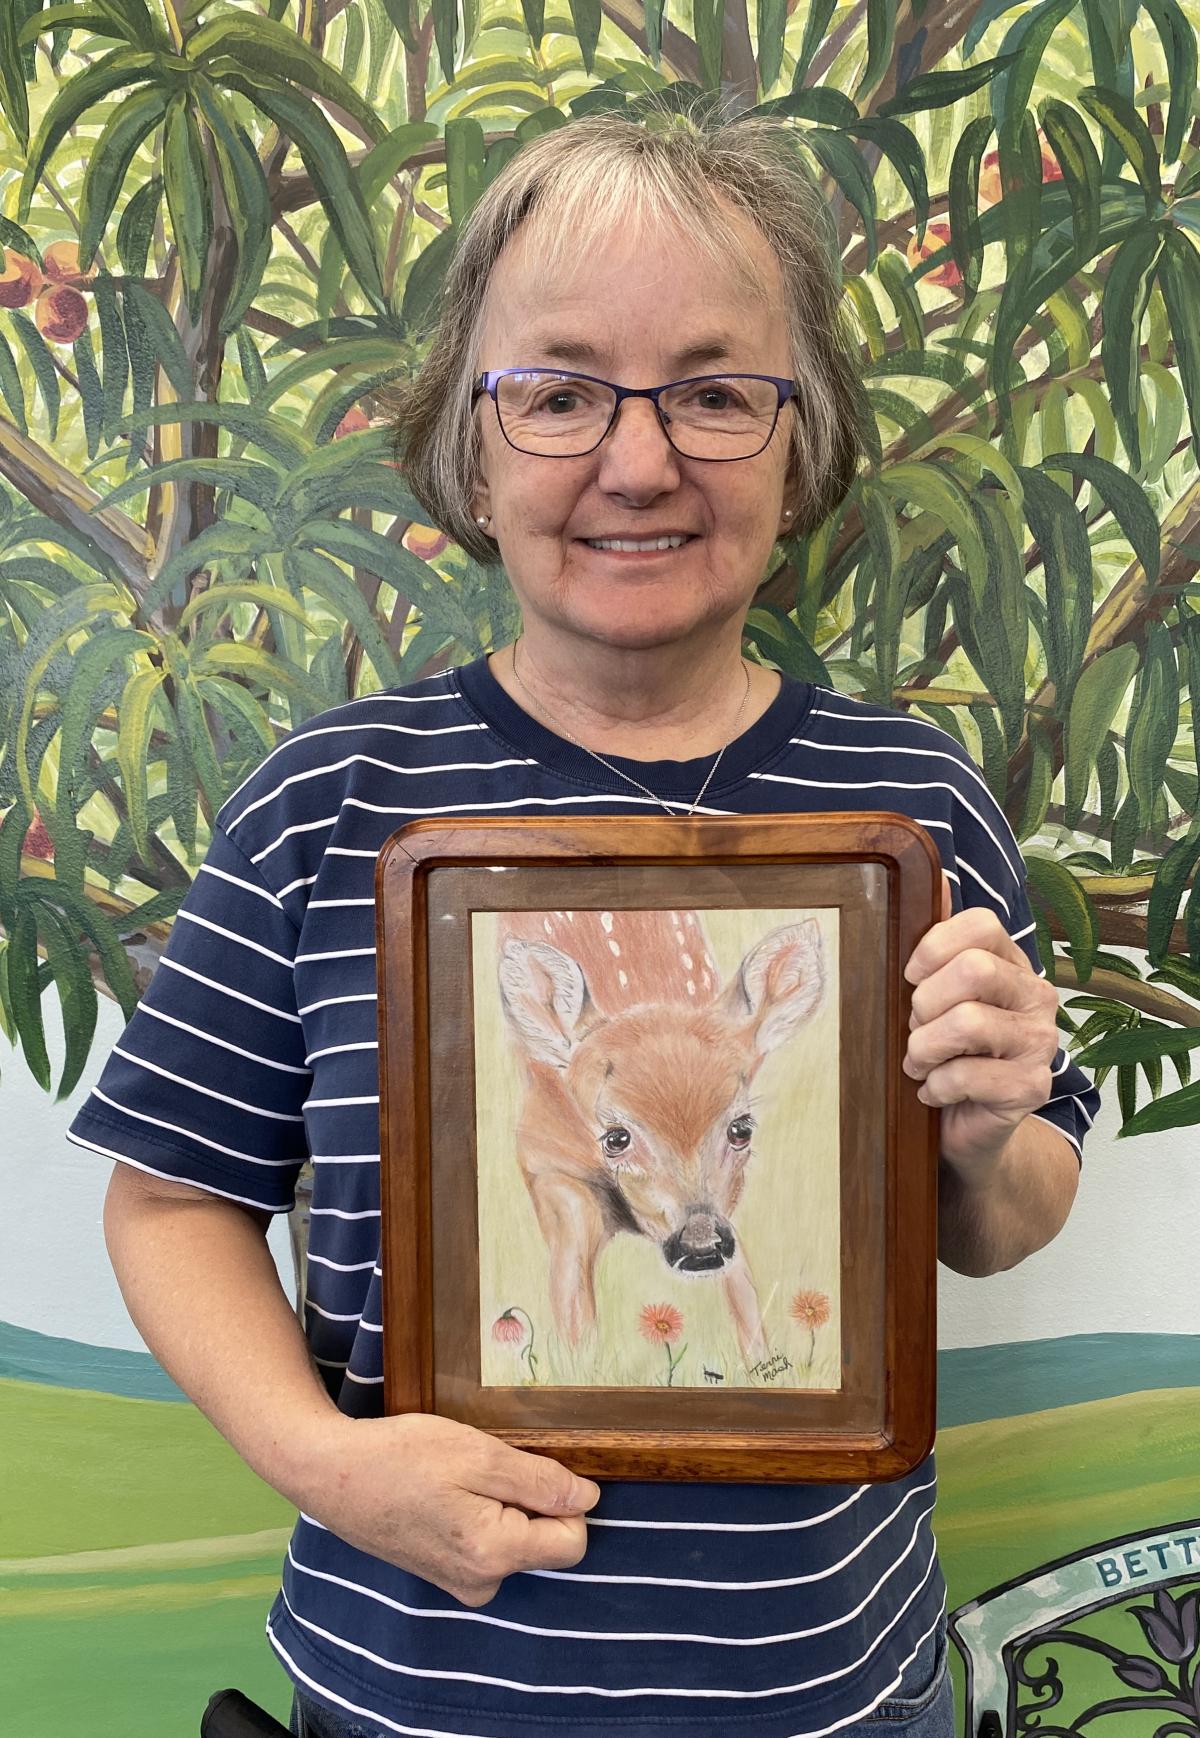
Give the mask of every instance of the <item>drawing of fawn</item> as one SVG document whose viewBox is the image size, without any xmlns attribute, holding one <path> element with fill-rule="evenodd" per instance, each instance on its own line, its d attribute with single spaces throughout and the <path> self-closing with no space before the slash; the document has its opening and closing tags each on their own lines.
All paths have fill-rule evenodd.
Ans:
<svg viewBox="0 0 1200 1738">
<path fill-rule="evenodd" d="M 559 1333 L 573 1346 L 596 1324 L 594 1278 L 598 1257 L 615 1234 L 628 1231 L 652 1239 L 675 1272 L 718 1275 L 745 1360 L 751 1365 L 767 1355 L 757 1291 L 731 1222 L 744 1185 L 755 1123 L 750 1110 L 750 1086 L 762 1061 L 812 1017 L 822 1002 L 825 983 L 820 929 L 812 918 L 777 928 L 750 948 L 727 987 L 721 988 L 699 917 L 695 912 L 595 911 L 501 914 L 498 940 L 500 996 L 523 1066 L 525 1088 L 517 1131 L 518 1159 L 549 1254 L 551 1304 Z"/>
</svg>

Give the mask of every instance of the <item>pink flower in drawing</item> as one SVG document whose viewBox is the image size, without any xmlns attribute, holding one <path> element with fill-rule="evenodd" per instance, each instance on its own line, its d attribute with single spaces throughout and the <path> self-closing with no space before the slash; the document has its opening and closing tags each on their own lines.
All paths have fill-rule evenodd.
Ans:
<svg viewBox="0 0 1200 1738">
<path fill-rule="evenodd" d="M 527 1363 L 531 1382 L 537 1382 L 537 1359 L 533 1351 L 535 1335 L 533 1323 L 527 1313 L 518 1306 L 508 1306 L 492 1324 L 492 1337 L 498 1343 L 510 1345 L 521 1345 L 520 1359 Z"/>
<path fill-rule="evenodd" d="M 644 1305 L 639 1318 L 639 1332 L 653 1344 L 668 1345 L 677 1341 L 683 1330 L 683 1319 L 680 1313 L 674 1306 L 665 1303 Z"/>
<path fill-rule="evenodd" d="M 646 1304 L 641 1310 L 638 1324 L 640 1333 L 653 1344 L 661 1345 L 666 1353 L 667 1363 L 666 1385 L 672 1386 L 674 1371 L 686 1350 L 686 1346 L 680 1348 L 679 1353 L 673 1356 L 670 1348 L 681 1336 L 684 1324 L 682 1314 L 672 1304 Z"/>
<path fill-rule="evenodd" d="M 511 1309 L 506 1309 L 494 1322 L 492 1328 L 492 1338 L 498 1342 L 516 1344 L 521 1342 L 525 1335 L 525 1329 L 518 1317 L 513 1314 Z"/>
<path fill-rule="evenodd" d="M 815 1290 L 805 1289 L 796 1293 L 791 1302 L 790 1311 L 794 1319 L 802 1325 L 812 1330 L 825 1324 L 830 1319 L 830 1300 L 826 1294 Z"/>
</svg>

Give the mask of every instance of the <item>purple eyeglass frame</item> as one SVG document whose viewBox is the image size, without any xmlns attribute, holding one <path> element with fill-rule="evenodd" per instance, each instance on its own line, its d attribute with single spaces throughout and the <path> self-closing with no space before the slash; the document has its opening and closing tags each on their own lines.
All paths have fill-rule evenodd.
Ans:
<svg viewBox="0 0 1200 1738">
<path fill-rule="evenodd" d="M 631 398 L 646 398 L 651 400 L 670 446 L 684 457 L 693 457 L 680 451 L 670 433 L 668 414 L 663 411 L 659 402 L 660 395 L 671 388 L 707 380 L 754 379 L 775 385 L 778 397 L 772 426 L 761 447 L 753 453 L 730 458 L 696 459 L 698 463 L 737 462 L 756 456 L 766 449 L 773 437 L 782 406 L 790 400 L 799 401 L 800 388 L 794 379 L 747 373 L 706 374 L 672 381 L 648 390 L 624 388 L 612 382 L 576 371 L 533 365 L 525 365 L 482 372 L 476 379 L 472 396 L 472 407 L 481 393 L 490 396 L 496 406 L 498 425 L 507 443 L 525 456 L 556 458 L 584 456 L 596 450 L 611 430 L 624 400 Z M 576 379 L 606 386 L 615 394 L 613 412 L 605 429 L 593 447 L 576 454 L 534 453 L 516 446 L 505 431 L 496 398 L 497 382 L 506 375 L 540 373 L 567 379 Z"/>
</svg>

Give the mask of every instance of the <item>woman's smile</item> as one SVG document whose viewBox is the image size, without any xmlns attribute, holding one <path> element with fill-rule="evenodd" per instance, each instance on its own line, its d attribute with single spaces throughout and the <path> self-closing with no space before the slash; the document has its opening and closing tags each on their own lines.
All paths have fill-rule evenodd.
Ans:
<svg viewBox="0 0 1200 1738">
<path fill-rule="evenodd" d="M 657 538 L 585 539 L 575 539 L 575 546 L 605 561 L 623 565 L 652 563 L 660 564 L 678 556 L 698 540 L 697 535 L 665 536 Z"/>
</svg>

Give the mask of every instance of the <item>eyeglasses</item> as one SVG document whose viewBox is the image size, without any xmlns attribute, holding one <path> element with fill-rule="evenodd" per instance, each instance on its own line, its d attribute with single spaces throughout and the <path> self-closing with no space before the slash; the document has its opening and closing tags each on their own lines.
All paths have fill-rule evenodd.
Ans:
<svg viewBox="0 0 1200 1738">
<path fill-rule="evenodd" d="M 565 457 L 583 456 L 596 449 L 610 431 L 622 403 L 629 398 L 651 399 L 669 443 L 681 456 L 715 462 L 749 459 L 764 450 L 771 440 L 783 404 L 799 397 L 795 380 L 752 374 L 710 375 L 689 378 L 648 389 L 628 389 L 594 377 L 548 369 L 508 368 L 483 372 L 475 383 L 472 404 L 482 393 L 493 397 L 502 434 L 510 446 L 530 456 Z"/>
</svg>

